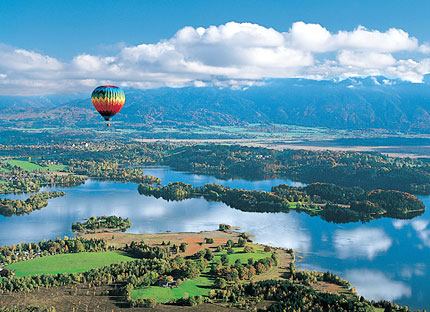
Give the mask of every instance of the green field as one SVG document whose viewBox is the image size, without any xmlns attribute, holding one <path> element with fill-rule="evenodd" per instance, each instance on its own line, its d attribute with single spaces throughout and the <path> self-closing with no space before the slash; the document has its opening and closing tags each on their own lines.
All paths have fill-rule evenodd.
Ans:
<svg viewBox="0 0 430 312">
<path fill-rule="evenodd" d="M 208 294 L 213 284 L 213 280 L 203 275 L 191 280 L 184 281 L 179 287 L 175 288 L 165 288 L 158 286 L 152 286 L 144 288 L 137 288 L 132 292 L 131 296 L 134 300 L 142 298 L 152 298 L 157 300 L 157 302 L 161 303 L 190 296 L 204 295 Z"/>
<path fill-rule="evenodd" d="M 251 258 L 255 261 L 269 257 L 270 258 L 272 254 L 271 252 L 264 252 L 264 248 L 259 246 L 251 246 L 254 247 L 255 252 L 253 253 L 247 253 L 243 252 L 244 248 L 245 247 L 233 247 L 234 253 L 229 255 L 227 255 L 229 262 L 229 264 L 234 264 L 237 259 L 238 259 L 244 264 L 248 263 L 248 259 Z M 218 252 L 215 255 L 215 260 L 218 256 L 219 258 L 223 255 L 228 253 L 225 249 L 224 251 Z"/>
<path fill-rule="evenodd" d="M 11 159 L 13 160 L 10 160 L 6 161 L 7 164 L 21 168 L 28 171 L 33 171 L 43 169 L 41 170 L 54 171 L 62 171 L 68 167 L 67 165 L 50 165 L 46 167 L 43 167 L 34 163 L 28 161 Z M 1 168 L 6 172 L 10 171 L 9 170 L 5 168 Z"/>
<path fill-rule="evenodd" d="M 45 169 L 44 168 L 36 164 L 32 163 L 28 161 L 16 160 L 9 160 L 5 162 L 9 164 L 9 165 L 19 167 L 23 169 L 28 171 L 32 171 L 41 169 Z"/>
<path fill-rule="evenodd" d="M 15 271 L 17 277 L 38 274 L 76 273 L 87 271 L 93 268 L 120 262 L 135 260 L 135 258 L 132 258 L 123 253 L 115 251 L 109 252 L 88 252 L 65 254 L 43 257 L 11 264 L 4 268 Z"/>
</svg>

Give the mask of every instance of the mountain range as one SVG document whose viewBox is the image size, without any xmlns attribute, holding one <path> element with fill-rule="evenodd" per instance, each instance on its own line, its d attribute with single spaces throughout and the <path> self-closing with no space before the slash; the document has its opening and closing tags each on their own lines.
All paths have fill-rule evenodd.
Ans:
<svg viewBox="0 0 430 312">
<path fill-rule="evenodd" d="M 413 83 L 381 77 L 351 78 L 343 80 L 275 79 L 265 80 L 262 85 L 246 87 L 238 89 L 214 87 L 163 88 L 144 90 L 125 88 L 126 104 L 120 113 L 113 119 L 117 124 L 137 127 L 150 124 L 171 123 L 188 123 L 200 125 L 237 125 L 249 123 L 272 124 L 288 124 L 306 126 L 315 126 L 342 129 L 383 129 L 419 133 L 430 133 L 430 75 L 426 75 L 423 83 Z M 62 94 L 57 95 L 25 97 L 13 96 L 0 96 L 0 120 L 3 126 L 46 127 L 60 126 L 77 127 L 90 127 L 102 121 L 90 102 L 90 94 L 78 94 L 72 95 Z"/>
</svg>

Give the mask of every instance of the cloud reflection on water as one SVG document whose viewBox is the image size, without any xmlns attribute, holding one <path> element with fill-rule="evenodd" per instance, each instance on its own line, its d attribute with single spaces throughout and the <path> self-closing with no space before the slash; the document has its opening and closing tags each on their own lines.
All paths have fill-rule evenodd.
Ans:
<svg viewBox="0 0 430 312">
<path fill-rule="evenodd" d="M 395 229 L 400 230 L 404 228 L 409 225 L 411 225 L 412 229 L 416 232 L 417 237 L 421 240 L 422 244 L 423 245 L 419 245 L 419 248 L 428 247 L 430 247 L 430 220 L 423 218 L 417 218 L 419 219 L 411 220 L 394 220 L 392 223 Z"/>
<path fill-rule="evenodd" d="M 354 258 L 367 258 L 372 261 L 377 255 L 385 252 L 392 246 L 392 240 L 382 229 L 374 228 L 361 227 L 353 230 L 336 230 L 333 237 L 333 241 L 336 252 L 336 256 L 341 259 Z"/>
<path fill-rule="evenodd" d="M 393 280 L 388 277 L 381 272 L 380 271 L 363 269 L 346 270 L 345 277 L 355 287 L 358 294 L 363 296 L 366 298 L 376 300 L 395 300 L 404 297 L 411 297 L 412 293 L 411 287 L 402 282 Z"/>
</svg>

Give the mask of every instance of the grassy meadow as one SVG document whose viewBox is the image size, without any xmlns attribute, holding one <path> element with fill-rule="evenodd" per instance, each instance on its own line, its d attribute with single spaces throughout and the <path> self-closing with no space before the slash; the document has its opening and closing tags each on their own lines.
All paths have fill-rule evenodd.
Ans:
<svg viewBox="0 0 430 312">
<path fill-rule="evenodd" d="M 17 277 L 39 274 L 75 273 L 87 271 L 93 268 L 125 261 L 136 260 L 121 252 L 115 251 L 108 252 L 88 252 L 64 254 L 37 258 L 31 260 L 23 261 L 11 264 L 4 268 L 15 271 Z"/>
<path fill-rule="evenodd" d="M 62 171 L 68 167 L 67 165 L 51 165 L 44 167 L 41 166 L 36 164 L 29 161 L 23 160 L 12 159 L 4 162 L 12 166 L 18 167 L 27 171 L 43 170 L 48 171 Z M 8 169 L 4 168 L 2 168 L 6 173 Z"/>
<path fill-rule="evenodd" d="M 240 260 L 242 264 L 246 264 L 248 263 L 248 259 L 251 258 L 255 261 L 269 257 L 271 257 L 272 252 L 264 252 L 264 248 L 260 246 L 250 245 L 254 248 L 254 252 L 252 253 L 246 253 L 243 251 L 245 247 L 233 247 L 234 253 L 229 255 L 228 255 L 226 250 L 219 252 L 215 253 L 215 260 L 225 254 L 227 254 L 228 260 L 229 260 L 229 264 L 234 264 L 238 258 Z"/>
<path fill-rule="evenodd" d="M 21 168 L 27 171 L 33 171 L 43 169 L 45 168 L 38 165 L 28 161 L 18 160 L 13 159 L 11 160 L 6 161 L 7 164 Z"/>
<path fill-rule="evenodd" d="M 144 288 L 138 288 L 133 291 L 131 295 L 132 299 L 136 300 L 140 298 L 152 298 L 157 300 L 157 302 L 162 303 L 181 298 L 191 296 L 204 295 L 208 294 L 212 286 L 214 281 L 203 274 L 195 279 L 184 281 L 181 285 L 176 288 L 171 288 L 167 287 L 165 288 L 158 286 L 152 286 Z"/>
</svg>

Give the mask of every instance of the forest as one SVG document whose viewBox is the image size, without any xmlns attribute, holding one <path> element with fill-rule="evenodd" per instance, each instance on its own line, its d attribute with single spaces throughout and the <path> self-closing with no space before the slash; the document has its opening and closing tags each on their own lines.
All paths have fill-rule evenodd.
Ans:
<svg viewBox="0 0 430 312">
<path fill-rule="evenodd" d="M 235 306 L 247 309 L 254 303 L 262 299 L 267 300 L 274 301 L 274 303 L 268 307 L 266 311 L 309 311 L 313 312 L 326 311 L 345 311 L 370 312 L 375 311 L 373 307 L 380 307 L 388 309 L 388 311 L 395 311 L 404 312 L 409 311 L 407 307 L 401 307 L 390 302 L 381 302 L 372 304 L 362 297 L 337 295 L 326 292 L 319 292 L 312 288 L 309 288 L 287 281 L 266 280 L 258 282 L 246 284 L 234 284 L 223 290 L 217 290 L 215 297 L 234 304 Z"/>
</svg>

